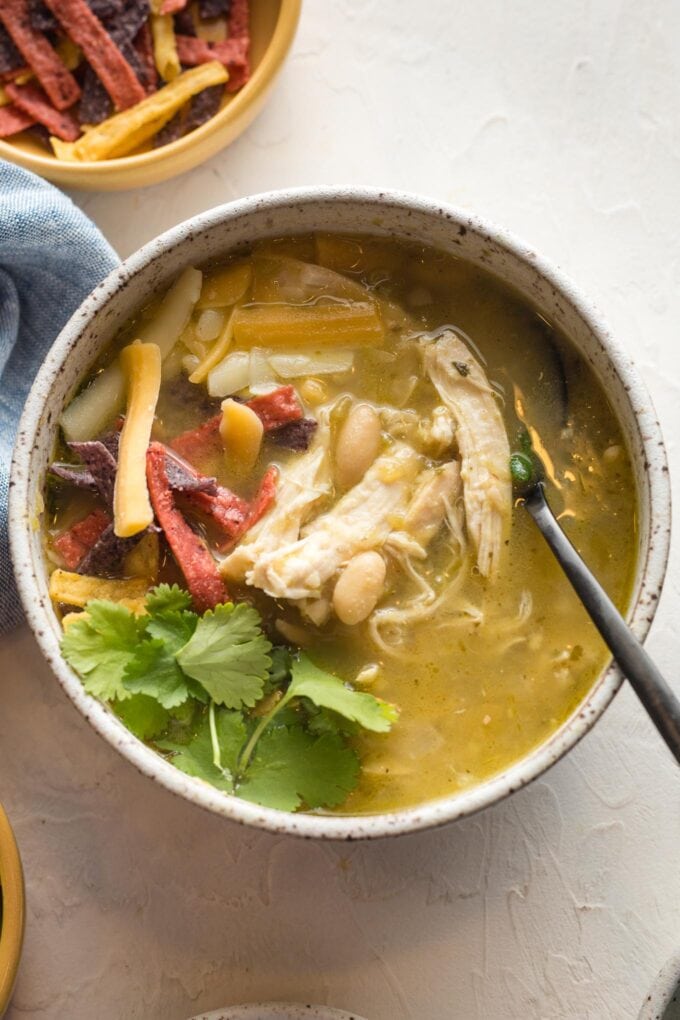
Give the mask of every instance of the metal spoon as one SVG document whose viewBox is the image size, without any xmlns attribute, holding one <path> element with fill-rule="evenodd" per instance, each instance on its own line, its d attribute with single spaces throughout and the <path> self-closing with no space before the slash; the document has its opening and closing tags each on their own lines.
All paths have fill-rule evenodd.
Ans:
<svg viewBox="0 0 680 1020">
<path fill-rule="evenodd" d="M 680 764 L 680 701 L 673 693 L 657 667 L 630 629 L 611 600 L 564 533 L 548 505 L 542 480 L 535 478 L 515 488 L 544 537 L 622 671 L 632 685 L 638 697 L 676 759 Z"/>
</svg>

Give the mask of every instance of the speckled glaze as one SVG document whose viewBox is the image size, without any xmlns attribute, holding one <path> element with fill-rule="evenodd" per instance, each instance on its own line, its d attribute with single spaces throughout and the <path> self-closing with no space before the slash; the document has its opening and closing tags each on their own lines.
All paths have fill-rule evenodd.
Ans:
<svg viewBox="0 0 680 1020">
<path fill-rule="evenodd" d="M 34 384 L 20 424 L 13 464 L 10 500 L 10 534 L 17 581 L 29 623 L 44 654 L 69 697 L 97 731 L 141 771 L 175 793 L 239 823 L 310 838 L 343 839 L 377 838 L 434 827 L 477 812 L 529 783 L 565 754 L 595 724 L 623 681 L 619 670 L 611 664 L 601 675 L 582 704 L 550 738 L 522 760 L 476 788 L 411 809 L 370 816 L 295 815 L 262 808 L 230 796 L 180 772 L 136 739 L 106 707 L 89 696 L 59 653 L 60 626 L 50 602 L 40 535 L 34 521 L 45 472 L 54 444 L 59 417 L 78 381 L 128 318 L 155 293 L 163 290 L 184 267 L 226 255 L 234 247 L 262 238 L 321 229 L 399 237 L 424 242 L 483 266 L 516 288 L 569 336 L 601 380 L 619 417 L 634 462 L 639 498 L 640 537 L 637 573 L 628 620 L 638 638 L 644 639 L 653 620 L 665 572 L 670 536 L 670 493 L 665 448 L 653 407 L 628 355 L 621 350 L 599 315 L 562 274 L 516 238 L 466 212 L 411 195 L 365 188 L 309 188 L 263 194 L 219 207 L 175 227 L 139 250 L 108 276 L 84 302 L 56 340 Z"/>
<path fill-rule="evenodd" d="M 637 1020 L 680 1020 L 680 948 L 669 959 L 659 972 L 650 991 L 643 1004 Z"/>
<path fill-rule="evenodd" d="M 366 1020 L 357 1014 L 322 1006 L 288 1003 L 254 1003 L 227 1007 L 195 1016 L 190 1020 Z"/>
</svg>

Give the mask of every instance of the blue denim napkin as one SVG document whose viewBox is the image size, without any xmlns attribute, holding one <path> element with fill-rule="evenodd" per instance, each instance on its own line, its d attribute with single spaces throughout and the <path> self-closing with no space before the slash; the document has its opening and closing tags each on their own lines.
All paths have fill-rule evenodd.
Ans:
<svg viewBox="0 0 680 1020">
<path fill-rule="evenodd" d="M 92 222 L 61 192 L 29 172 L 0 160 L 0 634 L 18 624 L 22 618 L 22 611 L 14 583 L 8 547 L 7 515 L 9 468 L 18 422 L 30 387 L 43 359 L 60 330 L 90 291 L 120 260 Z"/>
</svg>

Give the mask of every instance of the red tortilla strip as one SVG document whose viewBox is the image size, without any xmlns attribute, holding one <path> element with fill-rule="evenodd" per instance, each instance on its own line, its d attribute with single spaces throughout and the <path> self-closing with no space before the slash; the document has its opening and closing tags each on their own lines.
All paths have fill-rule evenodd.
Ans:
<svg viewBox="0 0 680 1020">
<path fill-rule="evenodd" d="M 249 39 L 249 0 L 231 0 L 228 18 L 227 34 L 230 39 L 241 37 L 245 37 Z"/>
<path fill-rule="evenodd" d="M 34 118 L 14 106 L 7 106 L 0 109 L 0 138 L 9 137 L 27 129 L 35 124 Z"/>
<path fill-rule="evenodd" d="M 110 523 L 110 516 L 102 509 L 96 509 L 57 537 L 53 543 L 53 547 L 61 557 L 68 569 L 75 570 L 86 554 L 96 543 Z"/>
<path fill-rule="evenodd" d="M 143 87 L 132 68 L 97 17 L 92 12 L 84 0 L 45 0 L 47 6 L 57 17 L 72 40 L 82 49 L 85 56 L 106 89 L 118 110 L 124 110 L 142 101 L 146 95 Z"/>
<path fill-rule="evenodd" d="M 185 66 L 195 66 L 214 60 L 218 60 L 229 69 L 236 68 L 246 68 L 248 60 L 248 40 L 245 38 L 227 39 L 221 42 L 211 43 L 197 37 L 182 35 L 176 35 L 177 52 L 181 64 Z"/>
<path fill-rule="evenodd" d="M 66 109 L 76 102 L 80 95 L 80 89 L 76 81 L 43 34 L 33 29 L 30 20 L 29 0 L 0 0 L 0 20 L 11 37 L 15 45 L 34 72 L 55 107 L 60 110 Z M 55 0 L 60 7 L 65 7 L 69 0 Z"/>
<path fill-rule="evenodd" d="M 196 429 L 190 430 L 175 437 L 168 445 L 192 465 L 221 450 L 222 446 L 219 430 L 221 419 L 221 413 L 212 418 Z"/>
<path fill-rule="evenodd" d="M 278 469 L 273 465 L 268 468 L 263 477 L 257 493 L 251 503 L 249 514 L 244 532 L 250 529 L 266 512 L 276 499 L 276 493 L 278 477 Z"/>
<path fill-rule="evenodd" d="M 189 505 L 203 513 L 211 519 L 216 526 L 230 538 L 240 535 L 248 518 L 250 510 L 247 502 L 226 488 L 219 485 L 217 495 L 211 495 L 204 492 L 197 492 L 186 494 Z"/>
<path fill-rule="evenodd" d="M 257 414 L 263 425 L 265 431 L 269 431 L 289 422 L 302 418 L 303 411 L 298 399 L 295 389 L 292 385 L 286 385 L 268 393 L 253 398 L 246 402 L 247 406 Z"/>
<path fill-rule="evenodd" d="M 72 142 L 81 136 L 81 129 L 79 123 L 72 113 L 68 111 L 59 111 L 52 106 L 44 90 L 35 84 L 30 83 L 23 86 L 12 84 L 6 86 L 7 95 L 14 101 L 14 105 L 35 121 L 45 126 L 51 134 L 66 141 Z"/>
<path fill-rule="evenodd" d="M 178 13 L 186 8 L 187 4 L 187 0 L 163 0 L 160 10 L 160 15 L 172 15 Z"/>
<path fill-rule="evenodd" d="M 152 442 L 147 452 L 147 482 L 151 501 L 158 523 L 162 529 L 175 559 L 182 571 L 196 608 L 200 612 L 213 608 L 219 603 L 228 601 L 228 593 L 219 573 L 215 561 L 203 541 L 191 528 L 177 508 L 169 485 L 165 468 L 166 452 L 161 443 Z"/>
</svg>

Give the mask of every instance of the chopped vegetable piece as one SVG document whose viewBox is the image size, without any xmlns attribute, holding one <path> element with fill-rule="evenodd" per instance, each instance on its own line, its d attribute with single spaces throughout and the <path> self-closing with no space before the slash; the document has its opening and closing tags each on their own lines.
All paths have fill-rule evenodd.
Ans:
<svg viewBox="0 0 680 1020">
<path fill-rule="evenodd" d="M 234 321 L 234 336 L 239 347 L 250 347 L 260 345 L 275 347 L 332 345 L 353 346 L 382 344 L 385 336 L 384 329 L 377 305 L 367 302 L 356 302 L 351 304 L 303 305 L 250 305 L 237 309 Z"/>
<path fill-rule="evenodd" d="M 220 425 L 220 435 L 226 451 L 241 465 L 244 470 L 251 470 L 258 459 L 262 443 L 264 429 L 262 421 L 255 411 L 246 404 L 241 404 L 228 397 L 222 404 L 222 415 Z"/>
<path fill-rule="evenodd" d="M 268 440 L 276 445 L 299 452 L 307 450 L 318 424 L 314 419 L 302 418 L 269 431 L 267 435 Z"/>
<path fill-rule="evenodd" d="M 53 543 L 53 547 L 60 556 L 69 570 L 75 570 L 87 552 L 95 543 L 110 523 L 110 516 L 102 509 L 96 509 L 58 536 Z"/>
<path fill-rule="evenodd" d="M 197 309 L 222 308 L 234 305 L 245 298 L 252 281 L 252 268 L 250 264 L 244 263 L 236 263 L 216 272 L 207 274 L 204 279 L 200 297 L 197 303 Z"/>
<path fill-rule="evenodd" d="M 227 321 L 221 334 L 209 352 L 202 360 L 189 378 L 190 382 L 196 384 L 204 382 L 213 368 L 225 357 L 232 342 L 234 313 L 232 312 Z"/>
<path fill-rule="evenodd" d="M 80 89 L 76 81 L 43 34 L 32 27 L 30 22 L 28 0 L 2 0 L 0 7 L 0 18 L 16 47 L 30 66 L 56 108 L 62 110 L 71 106 L 80 97 Z M 60 4 L 69 0 L 59 0 Z"/>
<path fill-rule="evenodd" d="M 146 452 L 149 444 L 161 379 L 161 352 L 156 344 L 134 342 L 121 352 L 120 361 L 128 381 L 128 397 L 127 414 L 121 435 L 117 472 L 114 493 L 114 515 L 115 533 L 120 537 L 130 537 L 146 529 L 154 520 L 146 483 Z"/>
<path fill-rule="evenodd" d="M 99 160 L 124 155 L 151 137 L 173 116 L 176 111 L 194 95 L 206 88 L 227 81 L 228 74 L 222 65 L 214 61 L 182 73 L 170 83 L 144 99 L 132 108 L 116 115 L 92 129 L 74 143 L 70 155 L 75 160 Z"/>
<path fill-rule="evenodd" d="M 151 443 L 147 455 L 147 478 L 150 497 L 156 516 L 176 560 L 183 573 L 197 609 L 201 611 L 227 601 L 228 596 L 214 560 L 201 538 L 195 534 L 175 505 L 165 469 L 166 451 L 160 443 Z"/>
<path fill-rule="evenodd" d="M 313 374 L 317 375 L 341 373 L 348 371 L 352 368 L 354 360 L 354 353 L 350 350 L 331 350 L 313 351 L 288 351 L 284 354 L 272 354 L 268 356 L 269 363 L 279 377 L 284 378 L 294 378 Z"/>
<path fill-rule="evenodd" d="M 0 109 L 0 138 L 10 137 L 20 132 L 25 130 L 35 124 L 35 119 L 24 111 L 14 106 L 6 106 Z"/>
<path fill-rule="evenodd" d="M 157 0 L 152 0 L 151 29 L 153 44 L 155 64 L 160 77 L 166 82 L 170 82 L 180 74 L 181 69 L 175 37 L 173 20 L 171 11 L 167 13 L 161 12 L 164 4 Z"/>
<path fill-rule="evenodd" d="M 271 660 L 269 653 L 272 645 L 262 633 L 260 616 L 254 608 L 242 603 L 237 605 L 229 604 L 217 606 L 213 612 L 206 612 L 198 622 L 192 637 L 177 654 L 177 661 L 186 674 L 201 683 L 216 703 L 231 708 L 252 707 L 262 695 Z"/>
<path fill-rule="evenodd" d="M 237 351 L 227 355 L 208 375 L 207 386 L 209 394 L 216 397 L 224 397 L 238 392 L 248 387 L 250 380 L 250 356 L 248 352 Z"/>
<path fill-rule="evenodd" d="M 144 100 L 145 92 L 134 71 L 100 21 L 92 12 L 84 0 L 45 0 L 46 4 L 62 24 L 70 38 L 80 46 L 86 58 L 104 85 L 118 110 L 124 110 Z"/>
<path fill-rule="evenodd" d="M 51 599 L 55 602 L 70 606 L 83 607 L 91 600 L 99 599 L 115 602 L 137 599 L 143 597 L 149 587 L 144 579 L 119 580 L 89 576 L 57 569 L 50 576 L 49 592 Z"/>
</svg>

